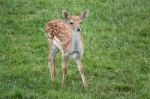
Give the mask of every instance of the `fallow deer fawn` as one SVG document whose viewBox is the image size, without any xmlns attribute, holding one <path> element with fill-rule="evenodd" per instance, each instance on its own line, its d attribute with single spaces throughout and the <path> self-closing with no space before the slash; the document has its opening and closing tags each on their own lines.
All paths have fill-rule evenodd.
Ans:
<svg viewBox="0 0 150 99">
<path fill-rule="evenodd" d="M 62 55 L 62 61 L 63 59 L 62 66 L 63 73 L 62 80 L 62 85 L 63 87 L 65 82 L 68 66 L 68 59 L 71 55 L 75 60 L 80 74 L 83 82 L 83 86 L 86 88 L 87 87 L 87 83 L 84 76 L 83 70 L 83 66 L 81 62 L 83 51 L 83 39 L 80 33 L 81 29 L 80 30 L 80 25 L 88 15 L 89 11 L 90 10 L 87 10 L 79 16 L 71 16 L 65 11 L 63 11 L 63 15 L 65 20 L 57 19 L 58 20 L 53 20 L 49 22 L 48 23 L 45 30 L 47 37 L 48 35 L 48 40 L 50 49 L 50 53 L 48 61 L 49 67 L 50 67 L 51 79 L 53 82 L 55 79 L 55 57 L 58 52 L 61 51 Z"/>
</svg>

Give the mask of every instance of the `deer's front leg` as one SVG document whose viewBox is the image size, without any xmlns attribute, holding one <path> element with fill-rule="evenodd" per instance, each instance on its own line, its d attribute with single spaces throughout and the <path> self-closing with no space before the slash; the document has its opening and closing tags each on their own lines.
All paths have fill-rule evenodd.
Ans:
<svg viewBox="0 0 150 99">
<path fill-rule="evenodd" d="M 62 85 L 63 87 L 66 79 L 66 77 L 68 66 L 68 56 L 63 55 L 62 58 L 63 58 L 62 61 L 63 59 L 62 66 L 62 75 L 63 73 L 62 80 Z"/>
<path fill-rule="evenodd" d="M 76 59 L 76 63 L 78 67 L 79 71 L 83 84 L 84 88 L 87 89 L 87 84 L 84 74 L 83 70 L 83 66 L 81 62 L 81 60 L 82 59 L 78 58 Z"/>
</svg>

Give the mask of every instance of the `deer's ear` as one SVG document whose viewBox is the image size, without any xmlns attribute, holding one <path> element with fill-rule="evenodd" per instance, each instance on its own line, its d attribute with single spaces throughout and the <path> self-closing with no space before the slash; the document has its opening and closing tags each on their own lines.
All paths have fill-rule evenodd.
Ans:
<svg viewBox="0 0 150 99">
<path fill-rule="evenodd" d="M 81 13 L 80 17 L 82 21 L 88 17 L 89 15 L 89 10 L 84 11 L 86 12 Z"/>
<path fill-rule="evenodd" d="M 65 19 L 69 19 L 70 17 L 66 10 L 63 10 L 62 12 L 63 16 Z"/>
</svg>

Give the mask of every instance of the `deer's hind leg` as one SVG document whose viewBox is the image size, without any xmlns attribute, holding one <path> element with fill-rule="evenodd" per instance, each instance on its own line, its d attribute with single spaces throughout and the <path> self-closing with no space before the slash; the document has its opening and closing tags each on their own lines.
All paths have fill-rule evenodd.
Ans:
<svg viewBox="0 0 150 99">
<path fill-rule="evenodd" d="M 50 45 L 49 43 L 50 52 L 48 60 L 49 69 L 50 69 L 51 80 L 54 81 L 55 79 L 56 72 L 55 67 L 56 69 L 55 62 L 55 57 L 58 52 L 59 52 L 59 48 L 52 43 Z"/>
</svg>

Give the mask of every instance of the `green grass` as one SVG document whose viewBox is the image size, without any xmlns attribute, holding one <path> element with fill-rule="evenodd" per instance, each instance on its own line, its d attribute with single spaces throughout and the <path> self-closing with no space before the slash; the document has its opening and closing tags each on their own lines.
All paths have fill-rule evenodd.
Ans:
<svg viewBox="0 0 150 99">
<path fill-rule="evenodd" d="M 43 99 L 47 98 L 54 99 L 146 99 L 150 98 L 150 4 L 150 0 L 0 0 L 0 98 L 16 99 L 17 98 Z M 85 92 L 83 88 L 79 73 L 73 61 L 70 61 L 66 84 L 63 90 L 61 87 L 61 60 L 60 53 L 57 57 L 57 79 L 53 84 L 50 80 L 49 70 L 47 65 L 48 51 L 47 39 L 44 34 L 44 28 L 47 22 L 53 19 L 62 18 L 61 10 L 67 9 L 70 14 L 77 15 L 82 11 L 89 9 L 90 13 L 89 18 L 82 24 L 82 34 L 84 38 L 85 49 L 83 57 L 83 63 L 85 67 L 85 73 L 89 86 L 87 91 Z"/>
</svg>

